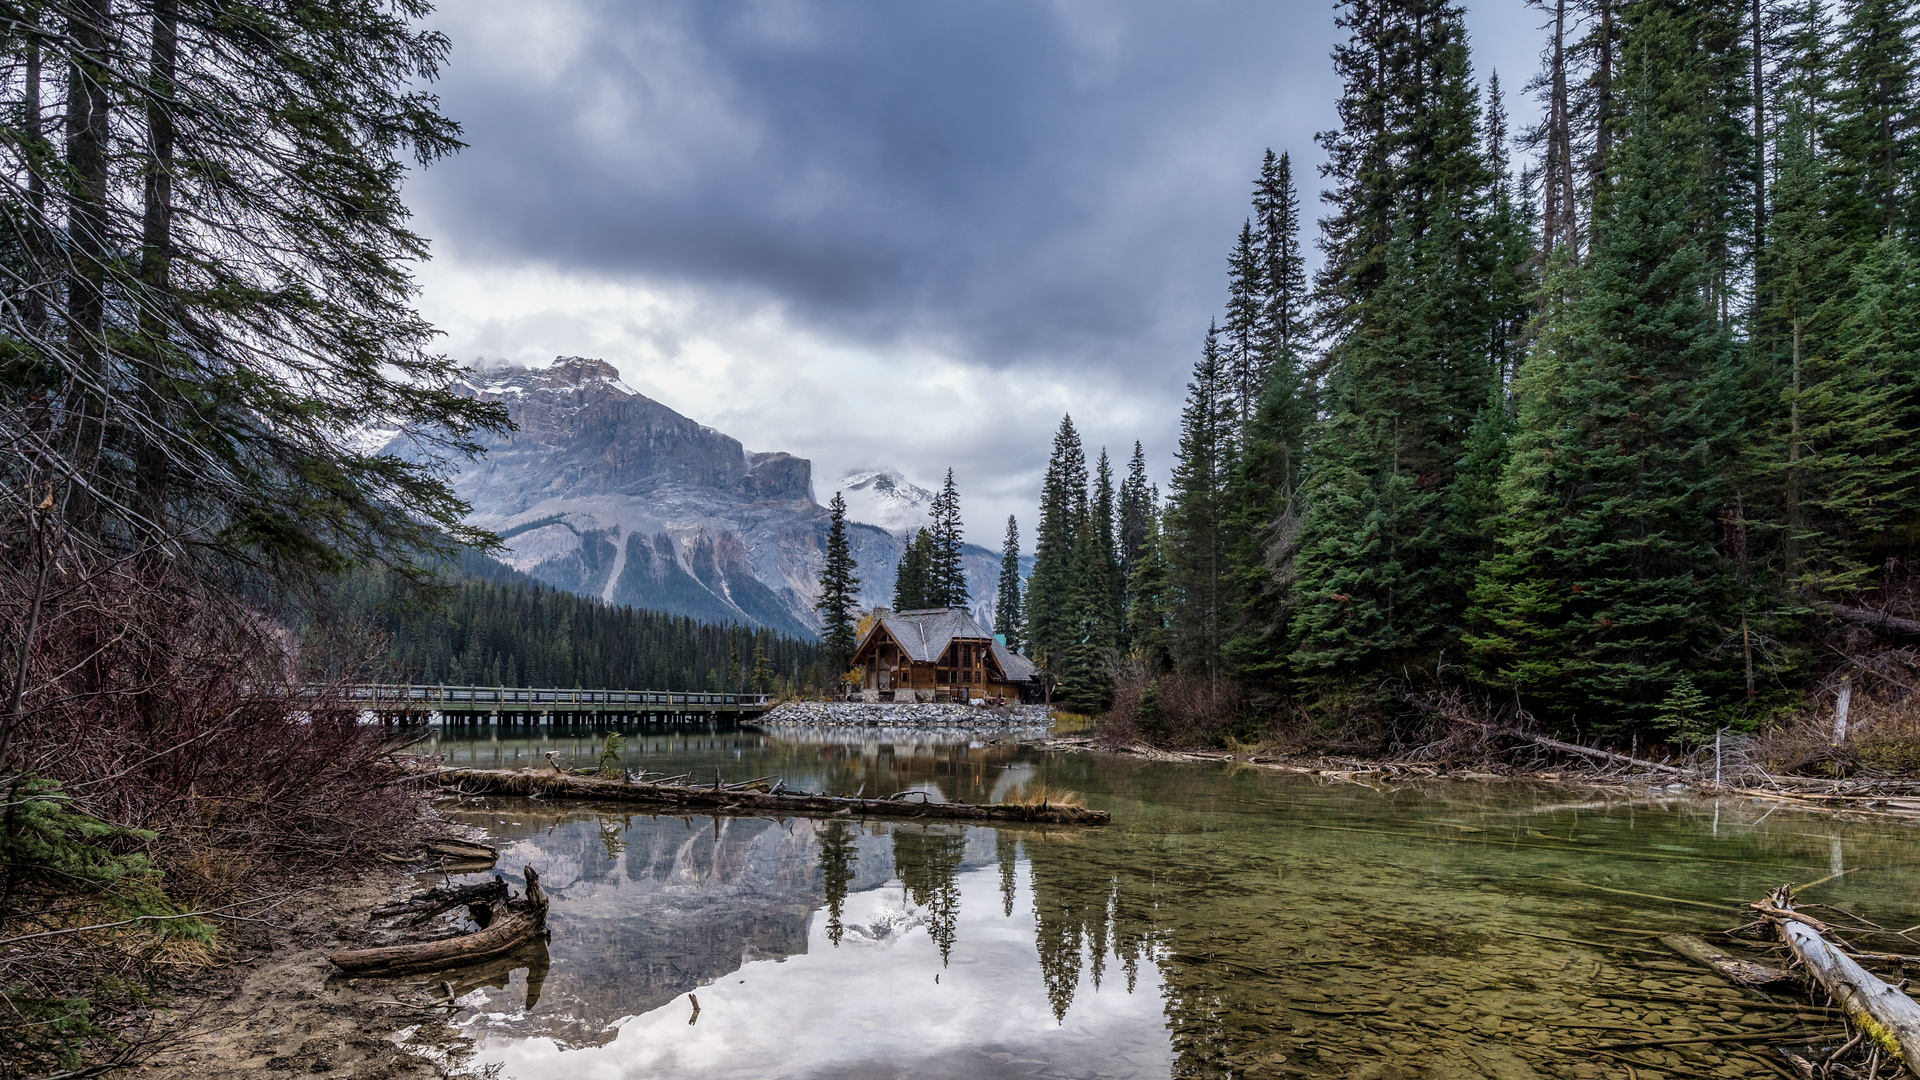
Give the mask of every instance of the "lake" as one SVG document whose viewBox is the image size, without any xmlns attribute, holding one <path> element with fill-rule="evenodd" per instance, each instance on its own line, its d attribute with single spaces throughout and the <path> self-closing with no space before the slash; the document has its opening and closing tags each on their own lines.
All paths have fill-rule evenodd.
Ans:
<svg viewBox="0 0 1920 1080">
<path fill-rule="evenodd" d="M 1022 750 L 1014 733 L 686 725 L 626 728 L 626 768 L 736 782 L 766 776 L 837 795 L 918 790 L 947 801 L 990 801 L 1041 783 L 1113 812 L 1109 827 L 993 828 L 905 821 L 651 817 L 624 807 L 499 798 L 442 801 L 444 815 L 487 832 L 511 877 L 533 864 L 552 898 L 550 941 L 456 980 L 478 1060 L 520 1080 L 644 1077 L 1357 1077 L 1370 1080 L 1627 1076 L 1622 1061 L 1582 1048 L 1602 1038 L 1684 1039 L 1807 1024 L 1808 1038 L 1833 1026 L 1811 1011 L 1766 1007 L 1666 952 L 1653 933 L 1726 929 L 1744 922 L 1738 906 L 1783 883 L 1828 879 L 1805 896 L 1893 926 L 1920 924 L 1920 881 L 1909 827 L 1839 822 L 1746 800 L 1488 782 L 1355 783 L 1244 767 Z M 436 729 L 424 749 L 477 768 L 596 762 L 602 738 L 575 729 Z M 1773 1076 L 1750 1043 L 1686 1043 L 1636 1052 L 1639 1078 Z"/>
</svg>

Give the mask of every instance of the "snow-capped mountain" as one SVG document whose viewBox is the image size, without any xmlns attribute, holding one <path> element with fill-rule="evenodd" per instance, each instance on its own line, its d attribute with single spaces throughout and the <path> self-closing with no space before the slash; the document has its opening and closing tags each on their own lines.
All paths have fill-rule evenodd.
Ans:
<svg viewBox="0 0 1920 1080">
<path fill-rule="evenodd" d="M 551 585 L 618 603 L 669 611 L 706 621 L 747 623 L 810 636 L 819 626 L 815 608 L 829 516 L 814 496 L 810 461 L 784 452 L 748 452 L 738 440 L 687 418 L 621 383 L 616 368 L 601 360 L 562 356 L 546 369 L 498 368 L 471 373 L 463 392 L 505 405 L 517 431 L 483 437 L 487 453 L 458 472 L 453 488 L 472 505 L 472 523 L 498 532 L 507 543 L 504 562 Z M 903 543 L 896 531 L 850 513 L 856 522 L 849 530 L 864 606 L 887 604 Z M 999 564 L 998 553 L 967 544 L 964 557 L 975 614 L 991 626 Z M 883 492 L 871 501 L 909 514 L 908 501 L 919 498 L 919 521 L 931 496 L 889 470 L 876 470 L 867 490 Z"/>
<path fill-rule="evenodd" d="M 910 539 L 914 531 L 929 524 L 928 509 L 935 493 L 907 480 L 899 471 L 889 468 L 869 468 L 850 471 L 827 489 L 841 493 L 846 501 L 849 520 L 877 526 Z"/>
</svg>

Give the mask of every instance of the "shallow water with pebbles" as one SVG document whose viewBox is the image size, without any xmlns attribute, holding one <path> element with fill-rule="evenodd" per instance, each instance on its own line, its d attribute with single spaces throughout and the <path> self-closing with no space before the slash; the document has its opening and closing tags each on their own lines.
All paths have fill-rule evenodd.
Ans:
<svg viewBox="0 0 1920 1080">
<path fill-rule="evenodd" d="M 1546 786 L 1444 782 L 1369 787 L 1250 768 L 1024 751 L 988 732 L 631 728 L 622 753 L 628 769 L 738 781 L 774 774 L 792 786 L 843 794 L 920 790 L 944 800 L 993 801 L 1044 782 L 1114 813 L 1107 828 L 1008 829 L 852 820 L 644 817 L 611 807 L 494 798 L 443 804 L 443 813 L 487 831 L 503 848 L 501 867 L 538 866 L 553 898 L 552 941 L 456 982 L 479 1060 L 523 1080 L 635 1077 L 1149 1077 L 1572 1078 L 1773 1076 L 1764 1041 L 1701 1042 L 1605 1051 L 1598 1042 L 1758 1035 L 1815 1043 L 1840 1029 L 1802 997 L 1743 993 L 1668 953 L 1650 933 L 1728 929 L 1742 921 L 1738 905 L 1783 882 L 1832 878 L 1806 895 L 1891 926 L 1920 924 L 1920 877 L 1909 827 L 1839 822 L 1753 803 Z M 466 733 L 437 731 L 435 747 L 458 765 L 594 762 L 603 746 L 599 732 Z"/>
</svg>

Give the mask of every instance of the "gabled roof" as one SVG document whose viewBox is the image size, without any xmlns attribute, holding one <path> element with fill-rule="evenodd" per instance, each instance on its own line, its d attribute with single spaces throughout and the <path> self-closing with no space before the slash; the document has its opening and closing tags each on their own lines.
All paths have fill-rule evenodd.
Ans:
<svg viewBox="0 0 1920 1080">
<path fill-rule="evenodd" d="M 1035 665 L 1026 658 L 1008 648 L 995 639 L 992 644 L 992 651 L 1002 670 L 1009 680 L 1016 682 L 1030 681 L 1036 673 Z"/>
<path fill-rule="evenodd" d="M 864 649 L 874 632 L 883 626 L 911 660 L 921 663 L 935 663 L 954 639 L 984 640 L 991 643 L 993 654 L 1001 669 L 1010 680 L 1021 681 L 1031 678 L 1035 669 L 1030 662 L 999 643 L 991 632 L 981 627 L 966 608 L 944 608 L 894 612 L 885 608 L 876 610 L 876 622 L 860 645 Z"/>
</svg>

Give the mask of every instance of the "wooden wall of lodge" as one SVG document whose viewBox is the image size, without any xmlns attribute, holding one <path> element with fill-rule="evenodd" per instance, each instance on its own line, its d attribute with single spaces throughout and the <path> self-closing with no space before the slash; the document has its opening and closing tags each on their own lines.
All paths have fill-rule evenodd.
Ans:
<svg viewBox="0 0 1920 1080">
<path fill-rule="evenodd" d="M 1016 700 L 1020 698 L 1019 684 L 994 680 L 985 659 L 990 651 L 990 643 L 983 639 L 956 639 L 934 664 L 912 661 L 889 636 L 874 649 L 863 684 L 866 689 L 952 690 L 965 686 L 973 696 L 989 698 L 998 696 Z M 961 645 L 970 646 L 972 664 L 964 666 L 959 663 Z M 880 675 L 890 669 L 894 670 L 891 687 L 880 687 Z M 955 676 L 963 672 L 970 673 L 975 677 L 966 681 Z"/>
</svg>

